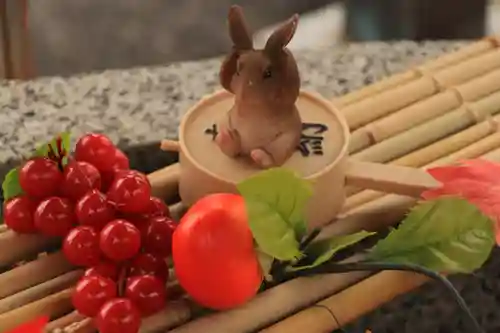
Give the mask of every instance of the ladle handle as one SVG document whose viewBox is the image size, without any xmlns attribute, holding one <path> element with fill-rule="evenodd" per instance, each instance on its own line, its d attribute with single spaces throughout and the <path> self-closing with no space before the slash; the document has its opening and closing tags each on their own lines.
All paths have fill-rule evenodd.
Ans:
<svg viewBox="0 0 500 333">
<path fill-rule="evenodd" d="M 366 189 L 370 189 L 388 193 L 392 193 L 414 197 L 420 197 L 422 192 L 426 190 L 437 187 L 441 184 L 424 170 L 410 167 L 367 162 L 354 160 L 349 160 L 346 172 L 346 184 Z"/>
</svg>

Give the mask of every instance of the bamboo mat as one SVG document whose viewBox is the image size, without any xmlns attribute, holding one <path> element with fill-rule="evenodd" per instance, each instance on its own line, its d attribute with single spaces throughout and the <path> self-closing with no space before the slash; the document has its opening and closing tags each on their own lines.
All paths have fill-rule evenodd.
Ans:
<svg viewBox="0 0 500 333">
<path fill-rule="evenodd" d="M 456 52 L 448 54 L 339 98 L 332 101 L 344 112 L 352 132 L 350 151 L 353 159 L 417 167 L 440 165 L 463 159 L 481 157 L 500 162 L 500 48 L 498 39 L 489 38 L 474 43 Z M 316 333 L 331 332 L 341 324 L 348 324 L 392 299 L 425 283 L 426 279 L 411 273 L 395 272 L 383 272 L 371 276 L 363 272 L 317 276 L 292 280 L 258 295 L 254 300 L 239 308 L 199 317 L 197 306 L 185 297 L 179 297 L 162 312 L 147 319 L 144 323 L 140 333 L 172 332 L 177 333 L 238 333 L 247 332 L 288 333 L 301 332 Z M 0 244 L 11 244 L 17 260 L 35 255 L 36 259 L 0 274 L 0 286 L 7 286 L 0 290 L 0 332 L 6 323 L 22 322 L 29 315 L 48 313 L 53 316 L 47 332 L 94 333 L 91 321 L 72 311 L 70 301 L 71 287 L 82 272 L 67 264 L 60 252 L 36 257 L 37 252 L 51 245 L 52 241 L 29 236 L 13 237 L 5 230 L 0 230 Z M 349 187 L 346 205 L 338 219 L 324 229 L 319 237 L 353 232 L 361 229 L 380 230 L 398 222 L 415 201 L 410 198 Z M 181 294 L 173 274 L 168 289 L 174 294 Z M 179 202 L 170 208 L 176 214 L 181 214 L 184 208 Z M 0 265 L 12 261 L 12 252 L 10 259 L 0 252 Z M 334 320 L 330 312 L 334 313 L 338 321 Z"/>
</svg>

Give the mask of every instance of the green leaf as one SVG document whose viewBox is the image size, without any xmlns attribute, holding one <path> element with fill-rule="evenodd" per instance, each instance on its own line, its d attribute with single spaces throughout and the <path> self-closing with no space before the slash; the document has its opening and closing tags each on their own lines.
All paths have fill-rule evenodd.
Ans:
<svg viewBox="0 0 500 333">
<path fill-rule="evenodd" d="M 294 231 L 284 219 L 271 207 L 266 203 L 244 198 L 249 219 L 249 225 L 256 243 L 261 251 L 279 260 L 292 260 L 301 256 L 299 248 L 299 244 L 295 237 Z"/>
<path fill-rule="evenodd" d="M 65 153 L 69 153 L 71 146 L 71 136 L 69 132 L 63 132 L 53 138 L 53 139 L 46 143 L 42 144 L 37 147 L 35 152 L 35 156 L 46 157 L 48 156 L 49 150 L 49 146 L 51 146 L 54 152 L 58 152 L 57 145 L 57 140 L 60 136 L 62 140 L 62 148 L 67 152 Z M 63 159 L 63 165 L 67 164 L 67 157 Z"/>
<path fill-rule="evenodd" d="M 315 259 L 311 264 L 307 265 L 291 267 L 290 271 L 297 271 L 312 268 L 320 265 L 328 261 L 334 257 L 337 252 L 357 243 L 366 238 L 375 234 L 375 232 L 361 231 L 353 234 L 341 236 L 337 236 L 327 239 L 320 240 L 312 243 L 306 250 L 306 255 L 311 255 L 315 257 Z"/>
<path fill-rule="evenodd" d="M 2 182 L 2 187 L 4 199 L 6 201 L 12 198 L 23 194 L 24 193 L 20 185 L 19 180 L 19 169 L 15 168 L 9 171 L 5 177 L 3 183 Z"/>
<path fill-rule="evenodd" d="M 241 195 L 246 199 L 257 201 L 265 203 L 275 212 L 280 216 L 280 218 L 293 228 L 297 240 L 300 241 L 307 232 L 307 226 L 305 220 L 304 213 L 307 201 L 312 195 L 312 187 L 310 183 L 296 175 L 293 171 L 283 168 L 273 168 L 261 172 L 239 183 L 237 187 Z"/>
<path fill-rule="evenodd" d="M 376 244 L 369 254 L 369 259 L 377 261 L 412 264 L 419 265 L 438 272 L 457 273 L 469 273 L 482 266 L 487 259 L 495 243 L 494 228 L 493 221 L 482 213 L 473 205 L 463 199 L 450 197 L 421 203 L 413 209 L 397 229 L 392 230 L 388 236 Z"/>
</svg>

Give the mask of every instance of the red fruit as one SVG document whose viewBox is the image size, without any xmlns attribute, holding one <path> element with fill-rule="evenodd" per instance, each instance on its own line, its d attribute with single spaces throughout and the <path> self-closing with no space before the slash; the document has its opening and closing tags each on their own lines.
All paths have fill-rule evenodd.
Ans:
<svg viewBox="0 0 500 333">
<path fill-rule="evenodd" d="M 149 217 L 163 216 L 170 217 L 170 212 L 168 207 L 163 200 L 160 199 L 156 197 L 150 197 L 149 202 L 150 200 L 147 211 L 143 214 Z"/>
<path fill-rule="evenodd" d="M 118 279 L 119 275 L 119 269 L 118 267 L 115 263 L 107 261 L 100 261 L 100 262 L 93 266 L 94 267 L 89 268 L 84 272 L 84 276 L 91 276 L 96 275 L 106 277 L 115 281 Z"/>
<path fill-rule="evenodd" d="M 181 286 L 192 298 L 205 307 L 221 310 L 232 308 L 243 304 L 255 296 L 260 286 L 262 279 L 262 273 L 254 246 L 252 234 L 249 228 L 244 199 L 240 195 L 221 193 L 206 196 L 194 204 L 182 218 L 173 236 L 173 260 L 177 278 Z"/>
<path fill-rule="evenodd" d="M 130 168 L 129 164 L 129 160 L 127 156 L 119 149 L 115 149 L 114 161 L 109 170 L 101 170 L 102 184 L 102 191 L 107 192 L 113 181 L 117 172 L 123 170 L 127 170 Z"/>
<path fill-rule="evenodd" d="M 36 233 L 37 229 L 34 223 L 34 212 L 37 206 L 37 204 L 25 196 L 21 196 L 12 199 L 4 203 L 4 208 L 3 215 L 4 223 L 12 230 L 19 233 Z"/>
<path fill-rule="evenodd" d="M 65 168 L 61 187 L 63 195 L 76 202 L 85 194 L 94 189 L 101 189 L 101 177 L 97 168 L 88 162 L 80 161 L 71 161 Z"/>
<path fill-rule="evenodd" d="M 62 181 L 63 176 L 55 162 L 45 157 L 36 157 L 26 162 L 21 168 L 19 172 L 19 182 L 21 187 L 26 194 L 31 197 L 44 198 L 58 194 L 59 187 Z"/>
<path fill-rule="evenodd" d="M 76 219 L 72 203 L 67 199 L 58 197 L 50 197 L 40 202 L 34 214 L 34 221 L 35 225 L 39 231 L 48 236 L 58 236 L 63 237 L 72 229 L 76 221 Z"/>
<path fill-rule="evenodd" d="M 136 171 L 122 171 L 117 174 L 110 188 L 107 193 L 109 202 L 115 205 L 116 209 L 124 213 L 135 213 L 140 214 L 146 212 L 150 203 L 151 187 L 145 175 Z"/>
<path fill-rule="evenodd" d="M 67 234 L 63 243 L 63 252 L 67 260 L 74 265 L 87 267 L 97 265 L 100 261 L 99 234 L 95 229 L 89 226 L 78 226 L 73 229 Z"/>
<path fill-rule="evenodd" d="M 102 252 L 110 259 L 116 261 L 120 261 L 130 259 L 138 253 L 141 245 L 141 236 L 139 230 L 134 225 L 127 221 L 123 220 L 113 220 L 106 225 L 101 231 L 100 236 L 100 247 Z"/>
<path fill-rule="evenodd" d="M 168 217 L 160 216 L 151 218 L 147 226 L 143 231 L 142 238 L 144 251 L 155 254 L 162 257 L 168 257 L 172 252 L 172 239 L 176 226 L 175 222 Z"/>
<path fill-rule="evenodd" d="M 85 316 L 92 317 L 96 316 L 103 305 L 108 301 L 116 297 L 117 293 L 117 285 L 111 280 L 101 276 L 93 275 L 95 276 L 85 276 L 80 279 L 76 285 L 72 295 L 72 303 L 76 310 Z"/>
<path fill-rule="evenodd" d="M 125 292 L 125 296 L 135 304 L 143 316 L 149 316 L 159 311 L 165 307 L 166 301 L 166 293 L 167 295 L 165 284 L 159 279 L 151 275 L 145 275 L 141 276 L 137 276 L 128 278 Z"/>
<path fill-rule="evenodd" d="M 114 157 L 116 148 L 109 138 L 104 135 L 100 134 L 89 133 L 81 137 L 77 142 L 75 149 L 75 159 L 78 161 L 85 161 L 95 166 L 100 171 L 109 170 L 114 162 L 113 155 Z"/>
<path fill-rule="evenodd" d="M 168 280 L 169 273 L 169 269 L 166 261 L 162 258 L 149 253 L 141 253 L 134 258 L 130 264 L 128 276 L 133 277 L 133 276 L 152 275 L 157 277 L 165 282 Z"/>
<path fill-rule="evenodd" d="M 139 330 L 141 322 L 141 318 L 140 313 L 136 306 L 129 299 L 121 298 L 116 298 L 105 303 L 100 310 L 95 320 L 96 327 L 100 333 L 137 333 Z"/>
<path fill-rule="evenodd" d="M 95 227 L 97 230 L 101 230 L 106 224 L 115 218 L 115 212 L 112 206 L 108 202 L 106 196 L 97 190 L 92 190 L 83 196 L 76 204 L 75 211 L 78 223 L 82 225 L 87 225 Z"/>
</svg>

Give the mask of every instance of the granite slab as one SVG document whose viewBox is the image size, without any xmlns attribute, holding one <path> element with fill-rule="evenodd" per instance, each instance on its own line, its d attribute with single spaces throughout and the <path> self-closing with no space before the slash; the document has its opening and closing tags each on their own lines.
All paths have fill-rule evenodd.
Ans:
<svg viewBox="0 0 500 333">
<path fill-rule="evenodd" d="M 216 58 L 202 61 L 174 63 L 163 66 L 138 68 L 123 70 L 112 70 L 69 77 L 46 77 L 26 82 L 0 81 L 0 163 L 8 163 L 30 152 L 36 144 L 62 131 L 71 131 L 76 136 L 90 131 L 107 133 L 121 147 L 154 142 L 166 137 L 173 138 L 177 135 L 177 127 L 184 112 L 202 96 L 219 89 L 218 72 L 221 59 Z M 462 46 L 465 42 L 453 42 L 439 41 L 421 43 L 409 42 L 352 44 L 340 47 L 297 52 L 296 57 L 302 74 L 303 88 L 318 92 L 329 99 L 371 83 L 383 77 Z"/>
</svg>

